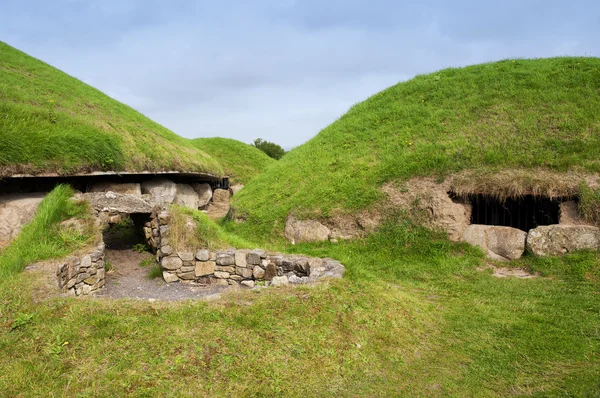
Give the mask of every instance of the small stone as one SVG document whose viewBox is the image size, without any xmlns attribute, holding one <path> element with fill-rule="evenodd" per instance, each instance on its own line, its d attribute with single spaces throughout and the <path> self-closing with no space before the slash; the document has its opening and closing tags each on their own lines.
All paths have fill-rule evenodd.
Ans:
<svg viewBox="0 0 600 398">
<path fill-rule="evenodd" d="M 214 273 L 215 271 L 215 262 L 210 261 L 204 262 L 198 261 L 200 262 L 196 262 L 195 269 L 195 275 L 198 277 L 210 275 Z"/>
<path fill-rule="evenodd" d="M 266 268 L 265 274 L 264 275 L 264 279 L 268 281 L 272 280 L 273 278 L 277 276 L 277 268 L 275 264 L 273 263 L 269 263 Z"/>
<path fill-rule="evenodd" d="M 196 259 L 199 261 L 208 261 L 210 257 L 210 252 L 207 250 L 198 250 L 196 253 Z"/>
<path fill-rule="evenodd" d="M 239 282 L 238 282 L 234 280 L 230 279 L 227 281 L 229 285 L 231 285 L 235 286 L 239 285 Z"/>
<path fill-rule="evenodd" d="M 143 229 L 144 231 L 144 235 L 146 239 L 150 239 L 153 235 L 152 233 L 152 229 L 148 227 L 144 227 Z"/>
<path fill-rule="evenodd" d="M 121 216 L 119 215 L 114 215 L 109 218 L 109 223 L 112 224 L 119 224 L 117 223 L 121 222 Z M 116 195 L 115 195 L 113 199 L 116 198 Z M 108 199 L 108 196 L 107 197 Z"/>
<path fill-rule="evenodd" d="M 225 286 L 229 285 L 228 281 L 225 279 L 214 279 L 214 284 L 217 285 Z"/>
<path fill-rule="evenodd" d="M 171 246 L 167 245 L 163 245 L 160 250 L 163 255 L 168 256 L 172 254 L 173 252 L 173 250 Z"/>
<path fill-rule="evenodd" d="M 87 255 L 81 258 L 81 268 L 88 268 L 90 267 L 92 263 L 91 256 Z"/>
<path fill-rule="evenodd" d="M 262 264 L 261 263 L 261 256 L 260 252 L 254 251 L 253 251 L 247 254 L 247 256 L 246 261 L 247 259 L 247 264 L 256 265 Z"/>
<path fill-rule="evenodd" d="M 242 276 L 236 275 L 232 275 L 231 274 L 230 279 L 240 282 L 238 281 L 242 281 L 244 278 Z"/>
<path fill-rule="evenodd" d="M 235 265 L 239 267 L 246 267 L 247 265 L 247 257 L 248 251 L 246 251 L 240 250 L 235 253 Z"/>
<path fill-rule="evenodd" d="M 215 266 L 215 271 L 223 272 L 227 272 L 232 274 L 235 273 L 236 268 L 233 266 Z"/>
<path fill-rule="evenodd" d="M 182 260 L 178 257 L 174 256 L 170 257 L 166 257 L 162 258 L 161 263 L 162 268 L 169 270 L 176 270 L 180 268 L 183 264 Z"/>
<path fill-rule="evenodd" d="M 168 212 L 166 211 L 161 211 L 158 215 L 158 219 L 162 225 L 167 224 L 170 222 L 170 216 Z"/>
<path fill-rule="evenodd" d="M 93 285 L 97 283 L 98 282 L 98 278 L 95 276 L 93 276 L 84 280 L 84 283 L 88 285 Z"/>
<path fill-rule="evenodd" d="M 229 279 L 230 277 L 230 273 L 227 272 L 215 271 L 214 274 L 215 277 L 221 279 Z"/>
<path fill-rule="evenodd" d="M 81 274 L 77 275 L 77 283 L 81 283 L 82 282 L 86 279 L 90 278 L 91 274 L 87 273 L 79 273 Z"/>
<path fill-rule="evenodd" d="M 292 284 L 302 284 L 303 282 L 303 280 L 299 277 L 296 275 L 292 275 L 288 277 L 289 282 Z"/>
<path fill-rule="evenodd" d="M 216 254 L 215 252 L 211 252 L 210 254 L 209 261 L 216 261 Z"/>
<path fill-rule="evenodd" d="M 255 266 L 253 270 L 253 275 L 254 279 L 259 280 L 264 278 L 265 272 L 260 266 Z"/>
<path fill-rule="evenodd" d="M 179 281 L 179 280 L 178 276 L 169 272 L 165 271 L 163 271 L 163 280 L 164 278 L 165 282 L 170 283 Z"/>
<path fill-rule="evenodd" d="M 177 276 L 182 280 L 194 280 L 195 278 L 195 273 L 193 272 L 189 272 L 185 273 L 178 273 Z"/>
<path fill-rule="evenodd" d="M 283 276 L 277 276 L 272 279 L 272 285 L 276 287 L 279 286 L 284 286 L 289 284 L 289 281 L 287 277 Z"/>
<path fill-rule="evenodd" d="M 75 289 L 75 294 L 76 296 L 80 296 L 82 293 L 82 287 L 79 287 Z"/>
<path fill-rule="evenodd" d="M 70 289 L 77 283 L 76 278 L 72 278 L 67 282 L 66 287 L 68 289 Z"/>
<path fill-rule="evenodd" d="M 184 261 L 194 261 L 194 253 L 188 252 L 177 252 L 178 256 Z"/>
<path fill-rule="evenodd" d="M 195 271 L 195 266 L 182 266 L 179 271 L 179 272 L 184 273 L 191 272 Z"/>
<path fill-rule="evenodd" d="M 253 270 L 248 268 L 238 267 L 236 269 L 236 274 L 241 276 L 245 278 L 251 278 L 253 274 Z"/>
<path fill-rule="evenodd" d="M 81 295 L 89 295 L 92 291 L 92 287 L 88 285 L 86 285 L 82 287 Z"/>
<path fill-rule="evenodd" d="M 233 255 L 223 253 L 221 254 L 217 254 L 217 259 L 216 261 L 217 265 L 224 266 L 228 266 L 236 264 L 235 263 L 235 259 Z"/>
<path fill-rule="evenodd" d="M 103 267 L 104 268 L 99 268 L 96 275 L 97 276 L 99 280 L 101 280 L 105 278 L 105 268 Z"/>
<path fill-rule="evenodd" d="M 163 236 L 167 235 L 169 231 L 169 227 L 165 225 L 161 225 L 159 229 L 160 231 L 160 235 Z"/>
<path fill-rule="evenodd" d="M 254 288 L 255 286 L 255 281 L 251 280 L 245 280 L 241 282 L 241 286 L 242 285 L 249 288 Z"/>
</svg>

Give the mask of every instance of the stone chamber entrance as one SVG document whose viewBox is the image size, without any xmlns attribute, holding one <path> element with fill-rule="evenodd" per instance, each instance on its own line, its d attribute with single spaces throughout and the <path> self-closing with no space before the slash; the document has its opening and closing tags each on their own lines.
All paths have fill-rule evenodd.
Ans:
<svg viewBox="0 0 600 398">
<path fill-rule="evenodd" d="M 560 204 L 569 198 L 557 198 L 551 199 L 547 197 L 538 197 L 531 195 L 526 195 L 519 198 L 509 198 L 501 200 L 489 195 L 477 194 L 479 195 L 468 195 L 467 199 L 471 205 L 472 209 L 471 216 L 471 224 L 475 224 L 501 226 L 516 228 L 526 232 L 540 226 L 558 224 L 560 213 Z"/>
</svg>

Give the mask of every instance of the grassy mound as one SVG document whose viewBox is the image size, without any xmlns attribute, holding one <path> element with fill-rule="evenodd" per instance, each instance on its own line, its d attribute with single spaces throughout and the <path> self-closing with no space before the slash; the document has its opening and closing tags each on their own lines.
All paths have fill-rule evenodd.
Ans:
<svg viewBox="0 0 600 398">
<path fill-rule="evenodd" d="M 218 160 L 225 170 L 225 174 L 229 175 L 233 183 L 246 184 L 249 180 L 263 171 L 270 165 L 276 162 L 276 161 L 257 148 L 239 141 L 233 139 L 221 138 L 200 138 L 192 140 L 192 143 L 201 150 Z"/>
<path fill-rule="evenodd" d="M 99 91 L 64 73 L 5 44 L 0 41 L 0 176 L 22 173 L 56 172 L 61 174 L 103 170 L 130 171 L 163 171 L 168 170 L 201 172 L 222 175 L 223 170 L 217 161 L 193 145 L 189 140 L 182 138 L 127 106 L 112 99 Z"/>
<path fill-rule="evenodd" d="M 488 175 L 498 170 L 532 170 L 594 172 L 600 171 L 600 113 L 600 58 L 553 58 L 530 60 L 509 60 L 457 69 L 453 68 L 422 76 L 386 89 L 352 108 L 343 116 L 307 143 L 293 150 L 266 172 L 255 178 L 235 199 L 236 213 L 246 215 L 248 230 L 258 228 L 264 236 L 281 232 L 286 215 L 291 211 L 300 214 L 326 216 L 336 211 L 349 212 L 368 207 L 382 197 L 378 187 L 389 181 L 400 181 L 419 176 L 434 176 L 440 179 L 462 171 L 473 171 L 471 178 Z"/>
</svg>

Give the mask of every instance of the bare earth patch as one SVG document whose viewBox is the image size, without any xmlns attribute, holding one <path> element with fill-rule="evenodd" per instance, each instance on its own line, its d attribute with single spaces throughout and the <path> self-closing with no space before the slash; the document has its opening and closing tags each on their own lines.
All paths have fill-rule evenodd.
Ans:
<svg viewBox="0 0 600 398">
<path fill-rule="evenodd" d="M 191 283 L 172 283 L 168 284 L 161 278 L 150 279 L 148 275 L 150 271 L 150 266 L 140 266 L 141 261 L 152 257 L 151 253 L 140 253 L 133 250 L 106 250 L 106 260 L 112 264 L 113 269 L 107 273 L 105 288 L 101 290 L 94 296 L 108 298 L 130 298 L 146 300 L 162 300 L 166 301 L 205 298 L 215 298 L 227 288 L 227 286 L 208 286 Z"/>
<path fill-rule="evenodd" d="M 537 274 L 533 274 L 524 269 L 520 268 L 496 267 L 498 266 L 490 265 L 489 264 L 484 266 L 478 267 L 478 271 L 484 271 L 489 269 L 493 270 L 492 276 L 500 278 L 514 277 L 524 279 L 536 278 L 540 276 Z"/>
</svg>

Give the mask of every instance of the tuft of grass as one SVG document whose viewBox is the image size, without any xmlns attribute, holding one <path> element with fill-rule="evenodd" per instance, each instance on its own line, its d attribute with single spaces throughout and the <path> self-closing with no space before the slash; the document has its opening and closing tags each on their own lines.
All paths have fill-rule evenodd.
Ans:
<svg viewBox="0 0 600 398">
<path fill-rule="evenodd" d="M 162 273 L 163 271 L 161 266 L 155 261 L 154 261 L 148 272 L 148 278 L 151 279 L 162 277 Z"/>
<path fill-rule="evenodd" d="M 235 184 L 247 184 L 251 179 L 265 170 L 276 161 L 267 155 L 262 151 L 252 146 L 233 139 L 214 137 L 216 138 L 200 138 L 192 140 L 193 145 L 218 160 L 223 167 L 225 173 L 230 177 L 230 181 Z"/>
<path fill-rule="evenodd" d="M 600 188 L 592 189 L 585 182 L 581 182 L 579 189 L 579 199 L 578 206 L 579 214 L 588 222 L 600 225 Z"/>
<path fill-rule="evenodd" d="M 223 176 L 223 170 L 218 161 L 197 148 L 190 141 L 177 135 L 127 106 L 122 104 L 78 80 L 0 41 L 0 177 L 20 173 L 58 173 L 63 174 L 104 170 L 127 171 L 177 171 L 200 172 Z"/>
<path fill-rule="evenodd" d="M 66 185 L 59 185 L 43 199 L 33 220 L 23 228 L 20 234 L 10 245 L 0 252 L 0 277 L 7 277 L 22 271 L 25 266 L 34 262 L 64 256 L 90 242 L 93 236 L 92 229 L 81 231 L 73 229 L 61 230 L 60 226 L 61 222 L 74 217 L 83 219 L 89 226 L 92 222 L 89 218 L 87 204 L 83 202 L 77 202 L 70 200 L 74 193 L 72 188 Z"/>
<path fill-rule="evenodd" d="M 200 248 L 217 249 L 221 249 L 234 247 L 238 248 L 251 248 L 253 245 L 233 234 L 228 232 L 219 226 L 204 213 L 202 211 L 190 209 L 182 206 L 172 205 L 169 210 L 171 216 L 171 220 L 169 234 L 169 240 L 173 248 L 179 251 L 192 250 Z"/>
<path fill-rule="evenodd" d="M 575 171 L 585 174 L 600 172 L 600 116 L 597 111 L 600 106 L 600 58 L 562 57 L 549 59 L 509 60 L 460 68 L 452 68 L 417 77 L 389 88 L 354 106 L 344 115 L 305 144 L 292 150 L 283 158 L 251 181 L 233 200 L 236 213 L 248 220 L 236 226 L 236 230 L 246 236 L 277 237 L 282 235 L 286 217 L 292 211 L 301 217 L 326 217 L 336 211 L 354 213 L 373 205 L 383 197 L 379 187 L 388 182 L 401 182 L 416 177 L 433 177 L 441 180 L 464 171 L 483 176 L 507 169 L 525 171 L 535 175 L 547 170 L 554 173 L 567 173 Z M 531 188 L 544 190 L 552 185 L 533 181 Z"/>
</svg>

